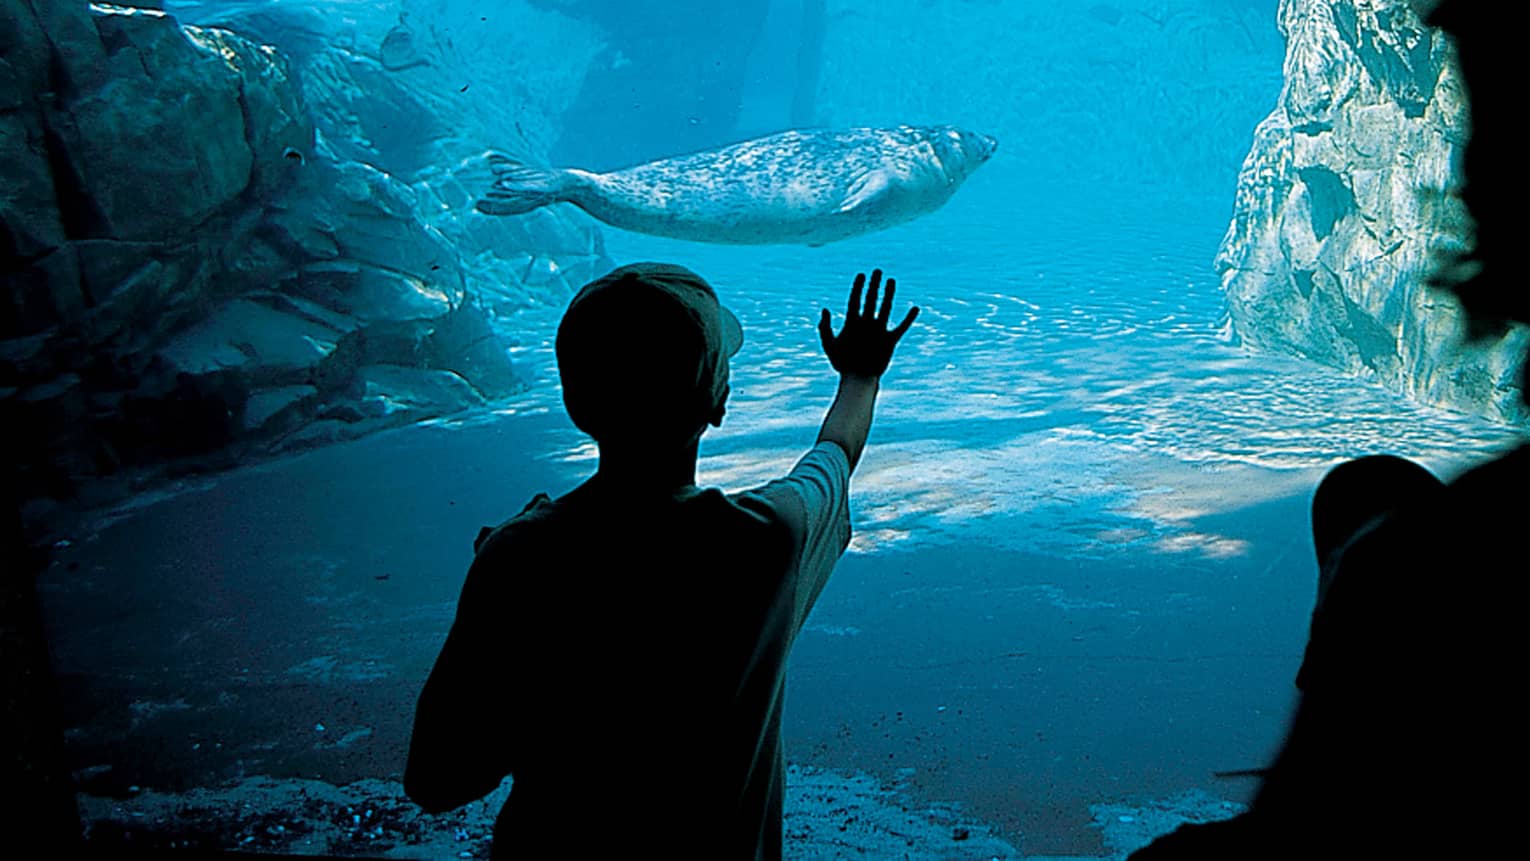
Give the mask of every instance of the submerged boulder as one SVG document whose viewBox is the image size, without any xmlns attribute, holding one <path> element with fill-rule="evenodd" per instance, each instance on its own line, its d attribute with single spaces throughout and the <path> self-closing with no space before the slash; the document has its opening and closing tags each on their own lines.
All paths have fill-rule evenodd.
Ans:
<svg viewBox="0 0 1530 861">
<path fill-rule="evenodd" d="M 184 27 L 187 37 L 202 50 L 218 57 L 240 75 L 240 105 L 244 120 L 246 143 L 251 154 L 251 170 L 248 189 L 262 198 L 274 195 L 289 184 L 291 174 L 313 155 L 315 140 L 314 124 L 286 57 L 273 46 L 260 44 L 228 31 L 214 28 Z"/>
<path fill-rule="evenodd" d="M 1296 354 L 1373 380 L 1421 401 L 1513 423 L 1530 420 L 1519 390 L 1519 370 L 1530 341 L 1530 332 L 1518 327 L 1488 342 L 1466 342 L 1463 311 L 1451 295 L 1427 284 L 1443 253 L 1470 243 L 1470 221 L 1452 190 L 1455 164 L 1468 133 L 1467 107 L 1449 41 L 1420 20 L 1407 0 L 1285 0 L 1279 25 L 1288 42 L 1284 89 L 1275 110 L 1259 125 L 1239 178 L 1233 218 L 1218 255 L 1232 333 L 1247 345 Z"/>
<path fill-rule="evenodd" d="M 208 290 L 234 292 L 280 265 L 251 237 L 262 198 L 279 193 L 290 181 L 283 153 L 292 148 L 312 149 L 313 127 L 281 55 L 229 33 L 187 30 L 162 12 L 83 3 L 4 0 L 0 4 L 0 61 L 24 87 L 6 94 L 14 109 L 0 111 L 0 158 L 7 164 L 7 187 L 0 195 L 0 245 L 8 252 L 6 288 L 0 298 L 0 340 L 65 328 L 92 348 L 131 329 L 142 344 L 183 321 L 175 309 L 200 302 Z"/>
<path fill-rule="evenodd" d="M 254 385 L 285 386 L 307 383 L 312 368 L 333 351 L 342 334 L 331 328 L 296 315 L 277 310 L 259 302 L 242 298 L 231 301 L 206 318 L 174 336 L 156 352 L 179 371 L 199 376 L 219 371 L 241 371 Z"/>
<path fill-rule="evenodd" d="M 335 0 L 326 16 L 299 4 L 234 4 L 204 20 L 275 44 L 289 55 L 320 135 L 320 158 L 343 168 L 347 189 L 362 181 L 385 196 L 408 194 L 413 209 L 437 238 L 456 250 L 450 264 L 434 258 L 449 281 L 484 299 L 495 314 L 507 317 L 528 306 L 562 302 L 579 286 L 611 267 L 597 225 L 581 213 L 545 211 L 514 218 L 489 218 L 476 213 L 473 203 L 494 181 L 485 159 L 486 149 L 512 151 L 532 161 L 541 161 L 560 128 L 558 117 L 579 92 L 588 67 L 604 48 L 589 28 L 566 13 L 521 2 L 505 3 L 490 14 L 447 0 L 407 0 L 389 7 L 366 0 Z M 365 177 L 354 168 L 371 169 Z"/>
<path fill-rule="evenodd" d="M 609 263 L 597 227 L 580 215 L 547 211 L 518 220 L 477 216 L 471 200 L 491 180 L 479 154 L 493 146 L 531 151 L 553 136 L 549 113 L 577 83 L 585 56 L 517 29 L 548 21 L 571 33 L 568 17 L 516 3 L 489 19 L 429 0 L 409 25 L 371 0 L 342 0 L 319 11 L 295 4 L 205 4 L 223 14 L 216 26 L 184 25 L 162 11 L 72 0 L 0 0 L 0 157 L 7 169 L 0 201 L 0 415 L 21 434 L 12 444 L 20 495 L 101 503 L 169 474 L 212 468 L 487 404 L 525 388 L 505 349 L 515 310 L 559 302 Z M 480 86 L 469 47 L 488 51 L 514 35 L 542 55 L 517 58 L 515 68 L 539 71 L 536 85 L 506 73 Z"/>
<path fill-rule="evenodd" d="M 57 204 L 59 197 L 45 139 L 45 129 L 39 117 L 30 112 L 0 107 L 0 155 L 4 160 L 6 175 L 5 187 L 0 192 L 0 222 L 5 229 L 0 251 L 22 258 L 35 258 L 63 244 L 66 237 L 63 220 Z M 6 330 L 12 330 L 25 324 L 18 320 L 0 324 Z M 0 79 L 0 94 L 6 93 L 16 80 L 7 81 Z M 4 76 L 4 68 L 0 66 L 0 78 Z"/>
<path fill-rule="evenodd" d="M 226 58 L 196 43 L 165 13 L 93 5 L 99 39 L 106 52 L 103 82 L 49 107 L 47 121 L 80 188 L 88 191 L 91 223 L 83 226 L 92 236 L 139 240 L 165 240 L 196 227 L 243 192 L 250 183 L 253 161 L 241 100 L 241 74 Z"/>
</svg>

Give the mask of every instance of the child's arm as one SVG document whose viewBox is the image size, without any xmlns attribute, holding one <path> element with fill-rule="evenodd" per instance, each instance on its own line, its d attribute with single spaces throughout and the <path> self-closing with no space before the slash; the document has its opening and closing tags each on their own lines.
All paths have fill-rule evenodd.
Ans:
<svg viewBox="0 0 1530 861">
<path fill-rule="evenodd" d="M 482 692 L 501 668 L 494 659 L 504 646 L 494 635 L 505 623 L 485 615 L 502 602 L 496 596 L 484 594 L 490 572 L 480 571 L 476 565 L 469 572 L 458 607 L 457 617 L 418 700 L 404 777 L 405 794 L 428 813 L 445 812 L 482 797 L 496 789 L 509 771 L 504 754 L 508 733 L 512 731 L 513 704 L 490 701 Z"/>
<path fill-rule="evenodd" d="M 848 376 L 842 374 L 835 398 L 825 418 L 817 442 L 830 441 L 837 443 L 845 451 L 852 472 L 860 458 L 868 437 L 876 398 L 879 390 L 879 379 L 872 377 Z"/>
<path fill-rule="evenodd" d="M 867 280 L 864 274 L 857 274 L 851 290 L 845 323 L 839 335 L 833 335 L 829 310 L 822 310 L 819 329 L 825 353 L 841 377 L 836 397 L 823 423 L 818 440 L 836 442 L 845 452 L 853 472 L 867 441 L 881 374 L 886 370 L 896 345 L 918 315 L 919 307 L 912 307 L 898 326 L 887 330 L 895 291 L 895 280 L 888 278 L 881 308 L 877 313 L 877 300 L 883 272 L 873 269 L 863 308 L 860 297 Z"/>
</svg>

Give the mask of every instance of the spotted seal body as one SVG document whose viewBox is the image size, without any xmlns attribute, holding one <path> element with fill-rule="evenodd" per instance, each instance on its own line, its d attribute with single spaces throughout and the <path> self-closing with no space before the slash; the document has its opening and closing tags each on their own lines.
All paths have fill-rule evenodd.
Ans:
<svg viewBox="0 0 1530 861">
<path fill-rule="evenodd" d="M 556 202 L 571 202 L 607 224 L 627 230 L 687 240 L 734 244 L 822 244 L 893 226 L 939 209 L 974 170 L 990 158 L 998 144 L 993 138 L 949 126 L 901 127 L 887 129 L 793 130 L 713 150 L 651 162 L 607 173 L 534 168 L 497 155 L 489 156 L 497 178 L 492 190 L 476 204 L 479 211 L 492 215 L 514 215 Z"/>
</svg>

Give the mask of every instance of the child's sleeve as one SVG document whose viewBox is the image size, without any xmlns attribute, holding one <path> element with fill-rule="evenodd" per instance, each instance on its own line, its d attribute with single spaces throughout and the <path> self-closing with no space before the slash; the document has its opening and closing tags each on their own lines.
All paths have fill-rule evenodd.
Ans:
<svg viewBox="0 0 1530 861">
<path fill-rule="evenodd" d="M 826 584 L 835 564 L 848 546 L 851 533 L 848 502 L 850 469 L 848 456 L 837 443 L 826 441 L 818 444 L 800 459 L 788 475 L 765 485 L 752 492 L 766 499 L 792 530 L 798 552 L 798 562 L 789 586 L 794 590 L 794 630 L 800 627 Z"/>
<path fill-rule="evenodd" d="M 515 517 L 498 527 L 483 527 L 474 543 L 475 559 L 467 574 L 450 631 L 418 700 L 404 779 L 406 794 L 428 812 L 443 812 L 482 797 L 496 789 L 514 766 L 519 704 L 485 693 L 504 683 L 506 671 L 502 657 L 510 648 L 506 639 L 519 629 L 508 617 L 513 605 L 507 592 L 512 571 L 507 561 L 517 556 L 508 545 L 517 539 L 507 527 L 539 505 L 550 502 L 548 495 L 539 494 Z"/>
</svg>

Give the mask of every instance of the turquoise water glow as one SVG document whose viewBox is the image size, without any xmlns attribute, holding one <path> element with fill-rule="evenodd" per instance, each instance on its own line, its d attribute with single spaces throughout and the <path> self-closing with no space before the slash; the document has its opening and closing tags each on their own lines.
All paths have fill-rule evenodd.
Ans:
<svg viewBox="0 0 1530 861">
<path fill-rule="evenodd" d="M 852 275 L 878 266 L 898 280 L 898 299 L 923 308 L 884 382 L 870 445 L 852 483 L 853 542 L 793 654 L 784 731 L 792 763 L 874 778 L 908 806 L 955 805 L 1024 855 L 1102 856 L 1123 848 L 1097 826 L 1102 812 L 1202 792 L 1209 803 L 1246 801 L 1251 784 L 1215 780 L 1211 772 L 1264 765 L 1283 734 L 1315 585 L 1306 503 L 1321 472 L 1343 458 L 1382 450 L 1418 459 L 1447 476 L 1512 442 L 1509 429 L 1428 407 L 1294 358 L 1254 354 L 1228 341 L 1214 256 L 1229 219 L 1236 175 L 1254 125 L 1277 98 L 1282 51 L 1273 1 L 1124 0 L 1116 4 L 862 1 L 823 4 L 816 84 L 771 57 L 797 56 L 807 2 L 769 4 L 756 48 L 734 56 L 743 69 L 680 114 L 586 89 L 546 155 L 614 167 L 625 155 L 731 142 L 806 109 L 825 126 L 949 121 L 996 135 L 1001 149 L 941 211 L 910 224 L 820 248 L 710 246 L 604 230 L 612 261 L 668 260 L 710 279 L 746 329 L 726 422 L 703 439 L 698 482 L 736 491 L 781 474 L 811 443 L 836 384 L 813 329 L 820 306 L 840 311 Z M 43 580 L 77 765 L 109 764 L 126 780 L 174 792 L 258 774 L 342 784 L 401 771 L 413 701 L 449 623 L 478 528 L 516 513 L 534 493 L 567 491 L 594 468 L 595 449 L 563 417 L 550 339 L 567 295 L 551 292 L 536 306 L 496 321 L 530 390 L 502 404 L 196 480 L 120 508 L 59 553 L 76 574 Z M 605 2 L 529 4 L 615 27 L 639 27 Z M 597 56 L 603 82 L 654 52 L 612 42 Z M 470 21 L 478 6 L 446 1 L 409 4 L 417 22 L 434 8 L 446 23 Z M 797 833 L 796 857 L 818 857 L 828 843 Z M 666 20 L 684 26 L 684 3 L 673 3 Z"/>
</svg>

